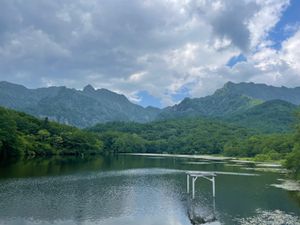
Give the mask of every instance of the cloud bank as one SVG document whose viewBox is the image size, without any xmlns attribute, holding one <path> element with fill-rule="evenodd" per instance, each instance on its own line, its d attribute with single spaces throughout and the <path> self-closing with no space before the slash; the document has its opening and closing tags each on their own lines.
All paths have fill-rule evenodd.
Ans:
<svg viewBox="0 0 300 225">
<path fill-rule="evenodd" d="M 109 1 L 79 0 L 52 1 L 48 0 L 2 0 L 0 10 L 0 79 L 23 84 L 29 87 L 35 87 L 55 85 L 63 85 L 80 89 L 88 83 L 97 88 L 105 88 L 126 94 L 132 101 L 138 102 L 143 101 L 141 93 L 146 93 L 159 100 L 162 107 L 178 102 L 178 96 L 200 97 L 211 93 L 228 81 L 247 81 L 262 82 L 278 86 L 282 85 L 293 86 L 300 85 L 300 26 L 290 26 L 286 29 L 290 34 L 287 39 L 280 41 L 280 48 L 275 48 L 271 37 L 272 31 L 290 4 L 289 0 L 147 0 L 115 0 Z M 229 60 L 242 54 L 246 60 L 238 61 L 233 65 L 228 65 Z"/>
</svg>

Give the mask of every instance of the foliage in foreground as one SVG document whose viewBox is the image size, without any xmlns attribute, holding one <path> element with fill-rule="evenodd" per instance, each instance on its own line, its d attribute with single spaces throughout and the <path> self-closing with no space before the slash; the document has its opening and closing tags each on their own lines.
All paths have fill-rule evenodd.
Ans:
<svg viewBox="0 0 300 225">
<path fill-rule="evenodd" d="M 103 145 L 99 138 L 96 134 L 89 133 L 73 127 L 59 124 L 54 122 L 50 122 L 47 118 L 44 120 L 40 120 L 26 114 L 0 107 L 0 158 L 19 155 L 42 155 L 65 154 L 98 153 L 102 152 Z"/>
</svg>

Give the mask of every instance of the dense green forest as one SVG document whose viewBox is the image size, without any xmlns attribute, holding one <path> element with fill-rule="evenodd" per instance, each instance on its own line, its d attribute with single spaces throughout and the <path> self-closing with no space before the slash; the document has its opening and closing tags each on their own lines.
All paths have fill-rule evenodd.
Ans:
<svg viewBox="0 0 300 225">
<path fill-rule="evenodd" d="M 263 161 L 274 160 L 286 160 L 286 166 L 297 174 L 300 174 L 300 125 L 294 127 L 295 132 L 283 133 L 264 134 L 261 130 L 245 128 L 235 124 L 204 118 L 185 118 L 152 122 L 144 124 L 131 122 L 112 122 L 104 124 L 99 124 L 88 129 L 83 130 L 73 127 L 52 122 L 47 119 L 41 120 L 26 114 L 0 107 L 0 158 L 19 155 L 48 155 L 87 154 L 135 152 L 161 153 L 208 154 L 220 154 L 228 156 L 241 157 L 251 157 L 257 160 Z"/>
<path fill-rule="evenodd" d="M 295 116 L 298 106 L 285 101 L 279 100 L 271 100 L 266 102 L 259 104 L 243 112 L 238 113 L 225 118 L 224 118 L 227 122 L 231 122 L 238 125 L 249 128 L 255 129 L 261 133 L 282 133 L 289 132 L 293 131 L 295 123 L 296 123 Z"/>
<path fill-rule="evenodd" d="M 178 119 L 154 122 L 145 124 L 118 122 L 114 122 L 103 124 L 99 124 L 89 129 L 89 130 L 100 134 L 104 143 L 104 149 L 115 152 L 142 152 L 161 153 L 165 152 L 172 153 L 201 154 L 218 154 L 223 153 L 224 146 L 230 139 L 239 139 L 243 140 L 250 136 L 253 131 L 237 126 L 214 120 L 202 118 L 189 118 L 185 119 Z"/>
<path fill-rule="evenodd" d="M 298 113 L 298 123 L 297 123 L 295 135 L 293 136 L 294 140 L 294 146 L 293 151 L 288 154 L 286 158 L 285 166 L 289 169 L 292 170 L 293 174 L 300 180 L 300 113 Z"/>
<path fill-rule="evenodd" d="M 100 153 L 103 149 L 103 144 L 96 134 L 83 131 L 77 128 L 48 121 L 48 119 L 40 120 L 26 114 L 0 107 L 0 158 L 19 155 L 44 155 L 63 154 Z"/>
<path fill-rule="evenodd" d="M 155 122 L 145 124 L 116 122 L 103 124 L 99 124 L 89 129 L 90 131 L 97 132 L 101 137 L 104 143 L 104 149 L 115 152 L 142 152 L 161 153 L 165 152 L 172 153 L 199 154 L 220 154 L 228 156 L 241 157 L 255 157 L 256 160 L 280 160 L 284 156 L 293 151 L 295 143 L 295 139 L 293 133 L 284 133 L 264 134 L 259 130 L 253 130 L 231 124 L 209 119 L 201 118 L 196 119 L 189 118 L 187 119 L 180 119 Z"/>
<path fill-rule="evenodd" d="M 220 154 L 228 156 L 253 158 L 258 161 L 268 161 L 279 160 L 285 162 L 286 166 L 300 177 L 300 125 L 295 127 L 293 132 L 283 133 L 264 134 L 262 130 L 253 130 L 244 128 L 239 126 L 205 118 L 189 118 L 183 119 L 160 121 L 145 124 L 133 123 L 115 122 L 103 124 L 98 124 L 88 130 L 99 134 L 104 144 L 104 150 L 112 152 L 141 152 L 162 153 L 166 152 L 170 153 L 199 154 Z"/>
</svg>

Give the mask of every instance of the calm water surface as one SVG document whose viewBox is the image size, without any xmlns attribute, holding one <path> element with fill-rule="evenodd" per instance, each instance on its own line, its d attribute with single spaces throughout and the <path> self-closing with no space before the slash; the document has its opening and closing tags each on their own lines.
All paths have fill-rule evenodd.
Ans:
<svg viewBox="0 0 300 225">
<path fill-rule="evenodd" d="M 0 164 L 0 224 L 15 225 L 70 224 L 91 225 L 97 224 L 110 225 L 191 225 L 187 213 L 188 204 L 186 192 L 186 178 L 183 171 L 190 170 L 218 171 L 240 173 L 250 173 L 245 168 L 250 165 L 242 166 L 226 162 L 176 158 L 119 155 L 115 156 L 78 158 L 74 157 L 18 160 Z M 299 218 L 300 212 L 300 206 L 295 193 L 276 188 L 269 185 L 279 183 L 278 179 L 284 176 L 277 173 L 268 172 L 255 172 L 260 176 L 226 175 L 218 175 L 216 179 L 216 193 L 215 210 L 213 210 L 213 202 L 210 183 L 205 180 L 197 180 L 195 208 L 200 212 L 215 213 L 219 222 L 214 224 L 242 224 L 240 219 L 258 216 L 259 211 L 275 212 L 279 209 L 282 214 L 287 214 L 295 218 Z"/>
</svg>

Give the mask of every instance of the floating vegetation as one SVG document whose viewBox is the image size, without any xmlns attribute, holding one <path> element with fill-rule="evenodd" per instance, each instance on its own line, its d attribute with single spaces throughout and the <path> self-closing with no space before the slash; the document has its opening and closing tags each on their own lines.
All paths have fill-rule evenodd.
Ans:
<svg viewBox="0 0 300 225">
<path fill-rule="evenodd" d="M 256 165 L 257 167 L 261 167 L 276 168 L 280 168 L 283 166 L 281 164 L 267 163 L 257 163 Z"/>
<path fill-rule="evenodd" d="M 231 157 L 220 156 L 204 155 L 195 155 L 177 154 L 168 154 L 150 153 L 123 153 L 123 155 L 128 155 L 145 156 L 161 157 L 165 157 L 182 158 L 200 159 L 213 160 L 229 160 L 233 158 Z"/>
<path fill-rule="evenodd" d="M 279 188 L 290 191 L 300 191 L 300 183 L 294 180 L 287 180 L 283 179 L 279 179 L 277 180 L 283 182 L 279 184 L 271 184 L 271 186 Z"/>
<path fill-rule="evenodd" d="M 259 167 L 246 167 L 241 169 L 248 170 L 249 170 L 261 172 L 271 172 L 280 173 L 284 173 L 284 174 L 289 172 L 289 170 L 281 168 L 273 168 L 269 167 L 265 168 Z"/>
<path fill-rule="evenodd" d="M 234 159 L 230 160 L 231 162 L 243 164 L 255 164 L 255 162 L 253 161 L 245 160 Z"/>
<path fill-rule="evenodd" d="M 300 225 L 300 218 L 292 214 L 289 214 L 279 210 L 269 211 L 264 211 L 260 209 L 257 210 L 257 215 L 252 217 L 237 219 L 238 224 L 243 225 L 292 225 Z"/>
<path fill-rule="evenodd" d="M 214 161 L 186 161 L 188 162 L 183 162 L 183 164 L 197 165 L 201 165 L 214 164 L 223 164 L 226 162 Z"/>
</svg>

